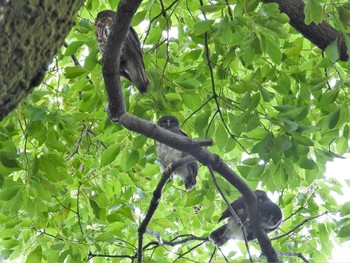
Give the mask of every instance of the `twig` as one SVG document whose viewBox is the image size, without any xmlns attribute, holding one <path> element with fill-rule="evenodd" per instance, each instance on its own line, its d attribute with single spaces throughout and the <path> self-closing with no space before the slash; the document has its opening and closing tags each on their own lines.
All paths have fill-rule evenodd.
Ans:
<svg viewBox="0 0 350 263">
<path fill-rule="evenodd" d="M 90 251 L 89 250 L 88 255 L 87 261 L 90 261 L 92 258 L 97 257 L 114 258 L 126 258 L 130 259 L 133 263 L 133 261 L 135 258 L 134 256 L 126 255 L 118 255 L 102 254 L 95 254 Z"/>
<path fill-rule="evenodd" d="M 189 254 L 189 253 L 202 245 L 208 241 L 204 241 L 200 243 L 189 249 L 189 250 L 182 254 L 177 257 L 173 262 L 174 262 L 182 258 L 186 255 Z"/>
<path fill-rule="evenodd" d="M 292 253 L 280 252 L 276 252 L 280 255 L 278 256 L 285 256 L 294 257 L 298 257 L 304 261 L 302 262 L 309 263 L 309 261 L 304 257 L 302 253 Z"/>
<path fill-rule="evenodd" d="M 142 263 L 143 240 L 143 236 L 146 231 L 147 225 L 148 225 L 158 206 L 161 197 L 162 191 L 165 185 L 171 177 L 172 173 L 177 169 L 187 163 L 192 162 L 197 160 L 192 156 L 187 156 L 174 163 L 165 170 L 156 188 L 153 193 L 153 197 L 152 198 L 148 209 L 145 217 L 141 223 L 140 227 L 138 229 L 138 233 L 139 237 L 138 242 L 138 263 Z"/>
<path fill-rule="evenodd" d="M 331 212 L 326 211 L 320 214 L 306 219 L 301 223 L 299 224 L 289 231 L 279 236 L 272 238 L 271 237 L 271 241 L 274 240 L 282 238 L 286 236 L 287 236 L 295 231 L 295 230 L 299 228 L 306 223 L 307 223 L 307 222 L 320 217 L 329 213 Z"/>
<path fill-rule="evenodd" d="M 80 203 L 80 189 L 82 185 L 82 182 L 80 182 L 77 190 L 77 202 L 76 211 L 78 212 L 76 212 L 78 220 L 78 224 L 80 229 L 80 231 L 84 237 L 84 233 L 81 222 L 80 209 L 79 207 Z"/>
<path fill-rule="evenodd" d="M 229 261 L 221 249 L 222 248 L 218 248 L 226 263 L 231 263 Z"/>
</svg>

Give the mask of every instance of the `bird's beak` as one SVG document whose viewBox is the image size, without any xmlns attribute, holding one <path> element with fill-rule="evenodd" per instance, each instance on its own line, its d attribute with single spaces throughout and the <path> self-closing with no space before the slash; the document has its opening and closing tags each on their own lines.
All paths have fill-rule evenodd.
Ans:
<svg viewBox="0 0 350 263">
<path fill-rule="evenodd" d="M 167 127 L 170 128 L 170 120 L 167 120 Z"/>
</svg>

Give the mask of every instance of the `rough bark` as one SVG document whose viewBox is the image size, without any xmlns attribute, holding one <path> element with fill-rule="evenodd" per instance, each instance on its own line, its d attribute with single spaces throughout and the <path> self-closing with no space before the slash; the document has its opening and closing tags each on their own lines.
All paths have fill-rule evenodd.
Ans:
<svg viewBox="0 0 350 263">
<path fill-rule="evenodd" d="M 48 65 L 56 54 L 73 25 L 77 12 L 84 2 L 83 0 L 63 0 L 59 1 L 45 0 L 30 0 L 26 1 L 22 0 L 0 0 L 0 90 L 0 120 L 2 119 L 22 101 L 34 87 L 40 84 L 45 74 Z"/>
<path fill-rule="evenodd" d="M 347 61 L 349 56 L 348 55 L 343 33 L 338 31 L 325 21 L 319 24 L 312 23 L 309 25 L 305 24 L 305 18 L 304 9 L 305 5 L 302 0 L 263 0 L 264 3 L 277 3 L 281 12 L 285 13 L 290 19 L 290 24 L 304 36 L 314 44 L 323 50 L 330 44 L 337 39 L 338 42 L 340 58 L 339 59 L 343 61 Z"/>
</svg>

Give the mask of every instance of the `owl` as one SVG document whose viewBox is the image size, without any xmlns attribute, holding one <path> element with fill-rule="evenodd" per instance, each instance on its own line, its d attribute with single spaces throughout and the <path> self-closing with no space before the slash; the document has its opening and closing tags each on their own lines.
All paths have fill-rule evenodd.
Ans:
<svg viewBox="0 0 350 263">
<path fill-rule="evenodd" d="M 270 200 L 265 192 L 260 190 L 256 190 L 255 193 L 257 197 L 257 202 L 259 222 L 260 227 L 267 233 L 271 232 L 279 227 L 283 220 L 282 212 L 278 205 L 274 203 Z M 230 212 L 227 208 L 223 213 L 219 220 L 220 221 L 228 217 L 227 223 L 214 231 L 210 233 L 209 239 L 217 246 L 221 246 L 227 242 L 230 239 L 245 240 L 241 229 L 237 222 L 235 221 Z M 240 197 L 230 204 L 230 205 L 240 219 L 242 223 L 245 234 L 248 241 L 255 239 L 255 238 L 245 202 L 243 197 Z"/>
<path fill-rule="evenodd" d="M 150 82 L 146 75 L 140 41 L 139 40 L 136 31 L 130 26 L 128 34 L 123 47 L 121 56 L 120 61 L 120 74 L 127 79 L 134 85 L 138 88 L 138 90 L 142 93 L 146 92 L 148 88 Z M 117 13 L 111 10 L 104 10 L 99 13 L 96 18 L 95 23 L 96 30 L 95 32 L 100 52 L 103 54 L 106 48 L 107 44 L 107 40 L 112 27 L 113 19 Z"/>
<path fill-rule="evenodd" d="M 161 143 L 157 142 L 157 160 L 160 166 L 163 171 L 171 164 L 189 155 L 188 153 L 177 150 L 171 147 Z M 196 178 L 198 171 L 198 162 L 190 162 L 180 167 L 175 171 L 175 175 L 177 176 L 184 182 L 186 190 L 191 190 L 195 186 L 196 182 Z M 157 123 L 159 126 L 177 134 L 188 137 L 185 133 L 181 130 L 179 122 L 177 118 L 173 116 L 162 116 Z"/>
</svg>

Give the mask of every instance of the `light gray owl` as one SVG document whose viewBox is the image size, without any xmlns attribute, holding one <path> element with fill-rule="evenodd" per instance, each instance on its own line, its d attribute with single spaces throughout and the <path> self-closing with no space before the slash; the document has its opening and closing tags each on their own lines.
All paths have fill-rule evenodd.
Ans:
<svg viewBox="0 0 350 263">
<path fill-rule="evenodd" d="M 278 205 L 274 203 L 270 200 L 265 192 L 260 190 L 256 190 L 255 193 L 257 197 L 257 200 L 259 223 L 266 233 L 268 233 L 278 228 L 283 221 L 283 217 L 282 212 Z M 227 223 L 214 231 L 210 234 L 209 239 L 217 246 L 221 246 L 226 243 L 229 239 L 233 239 L 244 240 L 243 234 L 241 229 L 230 213 L 229 209 L 226 209 L 223 213 L 219 220 L 220 221 L 228 217 Z M 248 241 L 255 239 L 255 238 L 245 202 L 243 197 L 240 197 L 230 204 L 230 205 L 242 222 L 246 237 Z"/>
<path fill-rule="evenodd" d="M 134 84 L 138 89 L 142 93 L 146 92 L 148 88 L 150 82 L 146 75 L 140 41 L 139 40 L 137 34 L 134 29 L 130 26 L 129 32 L 125 41 L 122 52 L 120 60 L 120 74 Z M 100 12 L 97 16 L 95 23 L 96 31 L 95 31 L 99 49 L 102 54 L 104 53 L 107 44 L 107 40 L 113 24 L 113 19 L 116 14 L 113 10 L 105 10 Z"/>
<path fill-rule="evenodd" d="M 189 155 L 188 153 L 177 150 L 166 145 L 161 143 L 157 142 L 157 159 L 163 171 L 167 168 L 168 165 L 177 161 Z M 175 171 L 175 175 L 177 175 L 184 183 L 187 190 L 191 190 L 196 183 L 196 178 L 198 171 L 198 162 L 192 162 L 184 165 L 179 168 Z M 185 133 L 181 130 L 179 122 L 177 118 L 173 116 L 162 116 L 157 123 L 159 126 L 177 134 L 188 137 Z"/>
</svg>

